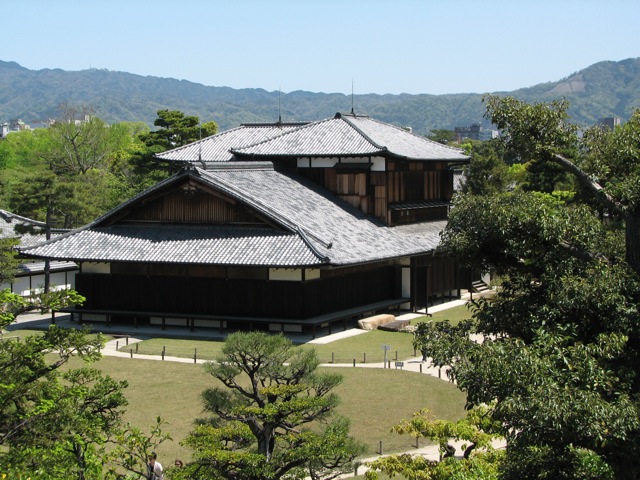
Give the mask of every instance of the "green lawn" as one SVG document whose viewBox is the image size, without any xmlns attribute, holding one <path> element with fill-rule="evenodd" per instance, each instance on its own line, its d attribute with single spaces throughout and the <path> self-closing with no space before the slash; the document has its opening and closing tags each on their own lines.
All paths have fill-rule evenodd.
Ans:
<svg viewBox="0 0 640 480">
<path fill-rule="evenodd" d="M 424 407 L 429 407 L 437 418 L 454 419 L 464 416 L 464 395 L 450 383 L 419 373 L 393 369 L 378 369 L 343 367 L 327 367 L 342 374 L 345 381 L 335 390 L 342 400 L 337 412 L 351 420 L 351 433 L 369 447 L 368 455 L 377 453 L 381 440 L 385 453 L 411 449 L 415 443 L 411 438 L 390 432 L 390 428 Z M 175 458 L 189 459 L 189 451 L 178 444 L 192 428 L 193 420 L 202 415 L 200 395 L 204 389 L 216 385 L 216 380 L 204 372 L 202 365 L 123 358 L 105 357 L 95 365 L 114 379 L 129 381 L 129 386 L 125 393 L 129 402 L 125 419 L 143 427 L 152 424 L 158 415 L 170 423 L 166 429 L 175 440 L 161 445 L 158 450 L 159 457 L 171 464 Z"/>
<path fill-rule="evenodd" d="M 415 440 L 390 432 L 392 427 L 426 406 L 433 411 L 436 418 L 455 419 L 464 415 L 464 394 L 455 388 L 451 383 L 418 373 L 394 369 L 375 369 L 346 367 L 325 367 L 343 374 L 344 382 L 335 390 L 342 400 L 338 412 L 351 420 L 351 433 L 368 446 L 368 455 L 377 454 L 381 440 L 385 454 L 412 449 Z M 158 453 L 162 463 L 172 464 L 175 458 L 189 459 L 189 451 L 181 446 L 180 442 L 192 428 L 194 420 L 203 414 L 199 395 L 204 389 L 215 385 L 216 380 L 204 372 L 202 365 L 153 360 L 104 357 L 95 366 L 116 379 L 129 381 L 129 386 L 125 393 L 129 402 L 125 419 L 141 427 L 150 426 L 158 415 L 167 421 L 166 431 L 170 432 L 174 440 L 159 446 Z M 304 345 L 299 348 L 315 348 L 322 362 L 330 364 L 333 353 L 334 362 L 351 365 L 354 359 L 360 364 L 366 359 L 367 363 L 383 361 L 383 345 L 391 345 L 388 360 L 403 359 L 413 355 L 411 334 L 375 330 L 327 344 Z M 153 339 L 138 343 L 138 352 L 159 355 L 165 346 L 166 355 L 192 357 L 196 348 L 199 358 L 212 358 L 219 353 L 223 345 L 222 341 Z M 422 317 L 412 322 L 448 319 L 454 323 L 469 316 L 469 310 L 463 306 L 437 313 L 430 317 Z M 9 332 L 5 336 L 21 336 L 40 332 L 18 330 Z M 119 349 L 128 352 L 134 346 L 123 346 Z"/>
</svg>

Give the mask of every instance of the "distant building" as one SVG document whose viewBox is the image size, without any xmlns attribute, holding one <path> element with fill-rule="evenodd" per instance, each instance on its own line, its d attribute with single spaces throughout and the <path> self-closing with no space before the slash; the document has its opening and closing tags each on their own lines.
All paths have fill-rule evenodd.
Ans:
<svg viewBox="0 0 640 480">
<path fill-rule="evenodd" d="M 482 130 L 482 126 L 477 123 L 467 127 L 455 127 L 454 131 L 456 135 L 458 143 L 459 142 L 465 139 L 480 140 Z"/>
<path fill-rule="evenodd" d="M 496 138 L 499 136 L 499 132 L 496 130 L 487 130 L 483 128 L 481 124 L 475 123 L 470 126 L 466 127 L 455 127 L 454 132 L 456 135 L 456 140 L 460 142 L 466 139 L 475 140 L 480 140 L 484 141 Z"/>
<path fill-rule="evenodd" d="M 621 118 L 617 117 L 606 117 L 598 120 L 598 125 L 602 128 L 608 128 L 613 131 L 616 127 L 621 125 L 622 123 Z"/>
<path fill-rule="evenodd" d="M 29 130 L 33 130 L 43 128 L 47 128 L 54 124 L 55 120 L 51 119 L 43 120 L 37 120 L 29 124 L 20 119 L 15 119 L 8 122 L 3 123 L 0 127 L 0 138 L 5 138 L 9 133 L 22 131 Z"/>
</svg>

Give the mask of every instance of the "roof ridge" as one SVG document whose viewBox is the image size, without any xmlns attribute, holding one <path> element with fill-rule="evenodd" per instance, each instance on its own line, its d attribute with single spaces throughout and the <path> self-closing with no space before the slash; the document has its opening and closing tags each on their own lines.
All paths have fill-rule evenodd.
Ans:
<svg viewBox="0 0 640 480">
<path fill-rule="evenodd" d="M 282 132 L 278 134 L 254 143 L 231 148 L 230 152 L 234 153 L 242 150 L 248 148 L 254 147 L 269 142 L 287 135 L 292 134 L 304 129 L 332 120 L 332 118 L 326 118 L 324 119 L 307 123 L 300 126 L 287 131 Z"/>
<path fill-rule="evenodd" d="M 4 218 L 8 222 L 15 220 L 31 224 L 42 227 L 46 227 L 46 223 L 41 221 L 36 220 L 16 214 L 0 208 L 0 217 Z"/>
<path fill-rule="evenodd" d="M 387 146 L 380 145 L 363 132 L 360 128 L 353 124 L 349 119 L 345 118 L 345 115 L 339 114 L 341 116 L 336 118 L 343 120 L 347 123 L 357 132 L 370 143 L 375 147 L 381 150 L 387 151 L 388 150 Z M 360 117 L 363 118 L 370 118 L 368 117 Z M 358 118 L 355 116 L 354 114 L 354 118 Z"/>
<path fill-rule="evenodd" d="M 353 116 L 356 118 L 366 118 L 369 120 L 388 127 L 392 127 L 402 132 L 417 138 L 422 141 L 442 147 L 460 153 L 464 153 L 463 149 L 440 143 L 423 136 L 415 134 L 413 131 L 410 131 L 403 127 L 396 125 L 380 121 L 380 120 L 366 116 L 359 116 L 361 117 Z"/>
</svg>

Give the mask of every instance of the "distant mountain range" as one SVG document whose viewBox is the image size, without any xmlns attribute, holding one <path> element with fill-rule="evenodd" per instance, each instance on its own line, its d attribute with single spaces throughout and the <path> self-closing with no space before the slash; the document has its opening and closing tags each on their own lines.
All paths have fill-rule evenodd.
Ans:
<svg viewBox="0 0 640 480">
<path fill-rule="evenodd" d="M 375 94 L 357 95 L 331 94 L 296 91 L 288 93 L 270 92 L 263 89 L 238 89 L 202 85 L 188 81 L 148 76 L 98 69 L 67 71 L 56 69 L 29 70 L 14 62 L 0 61 L 0 123 L 20 118 L 27 123 L 56 117 L 58 104 L 65 103 L 91 105 L 102 119 L 109 122 L 143 121 L 151 125 L 159 109 L 180 110 L 186 114 L 198 116 L 202 122 L 214 120 L 222 131 L 249 122 L 275 122 L 280 114 L 283 122 L 317 120 L 330 117 L 337 112 L 350 112 L 353 107 L 356 114 L 368 115 L 382 121 L 401 126 L 411 127 L 415 133 L 426 135 L 433 129 L 447 129 L 479 123 L 488 126 L 483 114 L 482 94 L 453 94 L 435 95 L 421 94 L 379 95 Z M 599 62 L 563 79 L 507 92 L 491 92 L 498 95 L 509 95 L 530 102 L 546 101 L 563 97 L 571 101 L 570 113 L 574 122 L 589 126 L 601 118 L 614 116 L 627 120 L 634 109 L 640 107 L 640 57 L 617 62 L 609 61 Z"/>
</svg>

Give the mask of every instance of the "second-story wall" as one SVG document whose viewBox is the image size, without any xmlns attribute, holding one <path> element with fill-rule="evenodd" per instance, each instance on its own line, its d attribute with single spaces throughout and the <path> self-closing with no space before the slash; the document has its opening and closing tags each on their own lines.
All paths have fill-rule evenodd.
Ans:
<svg viewBox="0 0 640 480">
<path fill-rule="evenodd" d="M 446 162 L 430 162 L 391 160 L 382 157 L 360 158 L 339 158 L 302 158 L 297 160 L 297 171 L 303 176 L 328 189 L 353 206 L 368 214 L 375 216 L 389 225 L 394 225 L 447 219 L 448 206 L 453 194 L 453 173 Z"/>
</svg>

